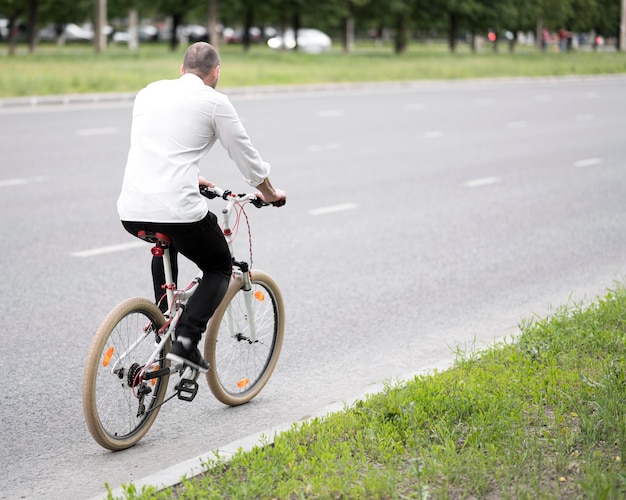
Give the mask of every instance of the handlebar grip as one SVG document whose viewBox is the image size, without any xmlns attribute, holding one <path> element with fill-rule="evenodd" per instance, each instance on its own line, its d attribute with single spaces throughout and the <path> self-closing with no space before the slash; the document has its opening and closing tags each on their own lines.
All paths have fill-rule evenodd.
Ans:
<svg viewBox="0 0 626 500">
<path fill-rule="evenodd" d="M 219 195 L 206 186 L 202 185 L 201 187 L 200 185 L 200 193 L 204 196 L 210 199 L 214 199 L 215 198 Z"/>
<path fill-rule="evenodd" d="M 275 207 L 280 207 L 284 205 L 285 205 L 286 201 L 284 198 L 275 202 L 272 202 L 271 205 Z"/>
</svg>

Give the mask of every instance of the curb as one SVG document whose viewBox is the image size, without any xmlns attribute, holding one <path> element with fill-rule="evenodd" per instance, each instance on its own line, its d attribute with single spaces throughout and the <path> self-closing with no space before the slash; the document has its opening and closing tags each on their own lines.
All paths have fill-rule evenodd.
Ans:
<svg viewBox="0 0 626 500">
<path fill-rule="evenodd" d="M 161 490 L 180 484 L 183 476 L 187 479 L 197 476 L 205 472 L 206 468 L 202 464 L 218 459 L 221 462 L 227 462 L 240 451 L 247 452 L 256 447 L 261 447 L 272 445 L 276 436 L 293 428 L 310 421 L 343 411 L 350 406 L 372 394 L 377 394 L 384 390 L 385 384 L 380 383 L 369 386 L 359 395 L 346 402 L 336 402 L 318 411 L 308 418 L 291 423 L 282 423 L 265 430 L 232 442 L 191 459 L 182 462 L 171 466 L 158 472 L 130 482 L 139 492 L 144 487 L 154 487 Z M 425 376 L 449 369 L 453 364 L 453 359 L 448 359 L 429 366 L 396 379 L 397 383 L 406 383 L 418 376 Z M 120 486 L 111 490 L 112 498 L 124 497 L 124 488 Z M 88 500 L 105 500 L 109 498 L 108 493 L 102 493 Z"/>
<path fill-rule="evenodd" d="M 626 73 L 616 73 L 618 74 L 523 77 L 485 78 L 469 79 L 387 81 L 375 82 L 347 83 L 327 83 L 292 85 L 262 86 L 220 88 L 220 92 L 229 95 L 240 95 L 285 94 L 315 92 L 325 92 L 355 90 L 398 89 L 411 89 L 433 87 L 455 86 L 470 83 L 476 86 L 495 85 L 499 86 L 524 83 L 556 84 L 562 81 L 573 81 L 586 82 L 596 80 L 626 80 Z M 34 108 L 50 106 L 64 106 L 86 104 L 102 104 L 120 102 L 132 102 L 138 92 L 115 93 L 71 94 L 6 98 L 0 99 L 0 111 L 4 109 L 25 108 Z"/>
</svg>

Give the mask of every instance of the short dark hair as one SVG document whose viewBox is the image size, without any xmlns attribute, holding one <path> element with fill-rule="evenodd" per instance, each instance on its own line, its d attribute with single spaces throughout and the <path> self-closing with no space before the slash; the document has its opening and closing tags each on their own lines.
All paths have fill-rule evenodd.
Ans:
<svg viewBox="0 0 626 500">
<path fill-rule="evenodd" d="M 207 76 L 213 71 L 216 66 L 220 65 L 220 58 L 217 52 L 213 46 L 205 42 L 197 42 L 188 47 L 184 55 L 183 64 L 183 71 L 186 73 L 192 73 L 204 79 Z"/>
</svg>

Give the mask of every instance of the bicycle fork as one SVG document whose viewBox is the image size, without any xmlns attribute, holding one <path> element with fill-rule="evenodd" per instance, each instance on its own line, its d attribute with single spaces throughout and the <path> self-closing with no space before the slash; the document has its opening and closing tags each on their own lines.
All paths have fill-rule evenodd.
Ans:
<svg viewBox="0 0 626 500">
<path fill-rule="evenodd" d="M 236 280 L 241 280 L 241 289 L 243 293 L 248 329 L 248 337 L 244 336 L 243 333 L 238 331 L 237 324 L 234 317 L 234 312 L 230 308 L 227 312 L 227 322 L 230 336 L 240 340 L 245 340 L 252 344 L 257 342 L 257 326 L 255 321 L 254 306 L 254 294 L 252 288 L 252 283 L 249 271 L 249 265 L 245 262 L 236 262 L 233 271 L 233 275 Z"/>
</svg>

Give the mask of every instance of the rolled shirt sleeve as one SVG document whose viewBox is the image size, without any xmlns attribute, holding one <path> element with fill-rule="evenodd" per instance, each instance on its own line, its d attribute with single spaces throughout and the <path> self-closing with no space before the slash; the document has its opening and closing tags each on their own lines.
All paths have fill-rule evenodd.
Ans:
<svg viewBox="0 0 626 500">
<path fill-rule="evenodd" d="M 261 156 L 253 146 L 242 124 L 236 111 L 227 96 L 223 95 L 217 104 L 214 115 L 214 129 L 218 139 L 240 171 L 245 181 L 254 187 L 259 186 L 270 174 L 270 165 L 262 160 Z"/>
</svg>

